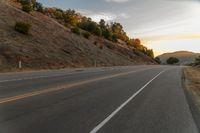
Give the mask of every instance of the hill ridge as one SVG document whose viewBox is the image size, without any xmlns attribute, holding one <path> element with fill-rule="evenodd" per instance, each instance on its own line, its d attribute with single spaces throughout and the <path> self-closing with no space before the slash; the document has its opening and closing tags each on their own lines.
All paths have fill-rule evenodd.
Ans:
<svg viewBox="0 0 200 133">
<path fill-rule="evenodd" d="M 40 13 L 36 12 L 31 12 L 31 14 L 27 14 L 16 7 L 14 7 L 9 4 L 2 2 L 0 5 L 0 31 L 4 34 L 0 34 L 0 71 L 6 71 L 17 70 L 18 66 L 19 56 L 22 60 L 22 65 L 24 69 L 53 69 L 75 67 L 91 67 L 96 65 L 99 66 L 110 66 L 123 65 L 146 64 L 155 64 L 154 60 L 140 52 L 136 50 L 132 49 L 127 46 L 119 44 L 91 35 L 90 39 L 87 39 L 81 36 L 79 36 L 71 32 L 69 28 L 64 27 L 60 24 L 51 18 Z M 15 31 L 14 28 L 16 21 L 23 21 L 32 25 L 29 35 L 24 35 Z"/>
<path fill-rule="evenodd" d="M 197 58 L 200 54 L 200 53 L 197 53 L 189 51 L 177 51 L 173 52 L 165 53 L 164 54 L 157 56 L 161 59 L 162 63 L 162 64 L 166 64 L 166 60 L 171 57 L 175 57 L 179 59 L 180 60 L 179 64 L 187 64 L 194 63 L 196 56 Z"/>
</svg>

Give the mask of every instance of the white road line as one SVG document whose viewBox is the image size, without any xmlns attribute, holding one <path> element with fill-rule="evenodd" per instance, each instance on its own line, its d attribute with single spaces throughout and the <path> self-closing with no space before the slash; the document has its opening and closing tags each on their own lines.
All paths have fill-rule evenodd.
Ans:
<svg viewBox="0 0 200 133">
<path fill-rule="evenodd" d="M 127 100 L 122 104 L 114 111 L 105 119 L 93 129 L 89 132 L 92 133 L 96 133 L 108 122 L 123 108 L 125 106 L 133 99 L 145 88 L 154 80 L 160 75 L 166 71 L 167 70 L 164 70 L 162 71 L 158 74 L 152 79 L 148 82 L 140 89 L 135 93 Z"/>
</svg>

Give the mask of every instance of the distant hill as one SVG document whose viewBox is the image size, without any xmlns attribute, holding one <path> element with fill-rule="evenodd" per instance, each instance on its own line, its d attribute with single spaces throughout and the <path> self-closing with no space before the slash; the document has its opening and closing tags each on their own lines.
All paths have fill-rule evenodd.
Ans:
<svg viewBox="0 0 200 133">
<path fill-rule="evenodd" d="M 64 26 L 53 19 L 39 12 L 33 11 L 29 14 L 21 10 L 20 6 L 15 3 L 12 4 L 7 1 L 9 0 L 0 0 L 0 71 L 9 71 L 17 68 L 19 59 L 21 59 L 23 68 L 28 69 L 53 69 L 73 67 L 93 67 L 96 63 L 96 66 L 106 66 L 144 64 L 155 64 L 154 60 L 141 52 L 126 45 L 109 41 L 103 38 L 92 35 L 88 40 L 83 36 L 74 34 L 70 29 Z M 17 32 L 13 29 L 17 21 L 22 21 L 31 24 L 31 27 L 29 35 L 25 35 Z"/>
<path fill-rule="evenodd" d="M 178 52 L 169 53 L 165 53 L 159 56 L 158 56 L 162 62 L 162 64 L 166 64 L 166 60 L 171 57 L 175 57 L 179 59 L 180 60 L 179 64 L 187 64 L 192 63 L 196 60 L 194 59 L 200 55 L 200 53 L 195 53 L 187 51 L 176 51 Z"/>
</svg>

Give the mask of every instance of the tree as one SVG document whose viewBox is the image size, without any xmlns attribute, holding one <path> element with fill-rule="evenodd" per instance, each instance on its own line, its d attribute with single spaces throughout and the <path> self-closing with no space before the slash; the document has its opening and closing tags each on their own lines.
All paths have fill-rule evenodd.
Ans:
<svg viewBox="0 0 200 133">
<path fill-rule="evenodd" d="M 200 56 L 196 58 L 195 61 L 195 65 L 200 65 Z"/>
<path fill-rule="evenodd" d="M 64 17 L 63 16 L 63 12 L 61 10 L 57 9 L 56 10 L 53 14 L 56 19 L 58 19 L 62 20 Z"/>
<path fill-rule="evenodd" d="M 102 33 L 105 38 L 109 40 L 112 40 L 112 35 L 113 37 L 112 31 L 108 29 L 104 30 L 106 31 L 102 31 L 104 32 Z"/>
<path fill-rule="evenodd" d="M 114 36 L 113 39 L 113 41 L 117 41 L 115 40 L 119 39 L 126 42 L 127 40 L 128 42 L 129 38 L 126 34 L 127 33 L 123 30 L 123 26 L 119 23 L 115 22 L 110 24 L 112 25 L 110 26 Z"/>
<path fill-rule="evenodd" d="M 87 24 L 87 30 L 92 33 L 94 33 L 97 27 L 96 23 L 92 21 L 88 21 Z"/>
<path fill-rule="evenodd" d="M 155 60 L 158 64 L 161 64 L 161 61 L 159 57 L 156 57 Z"/>
<path fill-rule="evenodd" d="M 29 0 L 20 0 L 20 3 L 23 5 L 27 5 L 31 4 L 31 1 Z"/>
<path fill-rule="evenodd" d="M 65 11 L 63 17 L 64 15 L 64 19 L 65 23 L 67 23 L 73 26 L 77 26 L 80 20 L 80 15 L 77 13 L 75 12 L 77 11 L 69 9 Z"/>
<path fill-rule="evenodd" d="M 33 10 L 33 6 L 36 2 L 36 0 L 20 0 L 20 2 L 22 6 L 22 10 L 28 13 Z"/>
<path fill-rule="evenodd" d="M 94 34 L 101 37 L 102 36 L 102 32 L 101 28 L 97 26 L 94 32 Z"/>
<path fill-rule="evenodd" d="M 154 53 L 152 49 L 147 49 L 146 51 L 146 55 L 152 58 L 154 58 Z"/>
<path fill-rule="evenodd" d="M 175 57 L 171 57 L 167 59 L 167 64 L 175 64 L 179 62 L 179 59 Z"/>
<path fill-rule="evenodd" d="M 137 38 L 138 39 L 131 39 L 130 41 L 130 45 L 134 47 L 136 49 L 143 52 L 144 50 L 144 49 L 141 43 L 141 40 Z"/>
<path fill-rule="evenodd" d="M 103 30 L 107 29 L 106 28 L 106 23 L 104 19 L 101 19 L 99 23 L 100 28 Z"/>
<path fill-rule="evenodd" d="M 44 12 L 43 5 L 41 3 L 37 2 L 35 2 L 33 6 L 34 10 L 39 11 L 37 12 L 42 12 L 43 13 Z"/>
<path fill-rule="evenodd" d="M 22 10 L 25 12 L 30 13 L 32 10 L 32 6 L 28 4 L 24 4 L 26 5 L 22 5 Z"/>
<path fill-rule="evenodd" d="M 99 25 L 95 22 L 90 19 L 92 18 L 89 18 L 83 17 L 81 21 L 78 26 L 82 29 L 87 31 L 98 36 L 102 36 L 102 30 Z"/>
</svg>

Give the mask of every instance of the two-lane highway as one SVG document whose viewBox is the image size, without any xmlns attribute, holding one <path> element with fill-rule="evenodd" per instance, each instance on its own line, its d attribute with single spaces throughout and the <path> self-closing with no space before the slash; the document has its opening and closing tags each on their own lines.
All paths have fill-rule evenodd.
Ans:
<svg viewBox="0 0 200 133">
<path fill-rule="evenodd" d="M 196 125 L 194 121 L 182 87 L 182 67 L 158 66 L 129 66 L 127 67 L 98 68 L 69 71 L 65 70 L 49 71 L 21 73 L 0 74 L 0 133 L 90 133 L 135 133 L 198 133 Z"/>
</svg>

